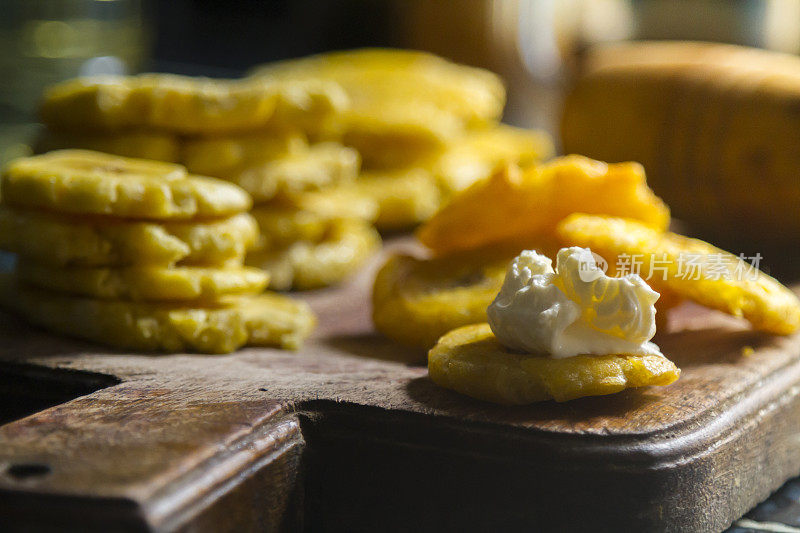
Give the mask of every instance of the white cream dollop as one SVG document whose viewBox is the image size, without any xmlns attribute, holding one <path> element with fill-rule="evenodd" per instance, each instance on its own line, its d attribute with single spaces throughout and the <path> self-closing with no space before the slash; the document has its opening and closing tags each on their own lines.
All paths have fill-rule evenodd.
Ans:
<svg viewBox="0 0 800 533">
<path fill-rule="evenodd" d="M 608 277 L 598 265 L 590 249 L 575 247 L 561 249 L 557 256 L 555 272 L 549 258 L 534 251 L 523 251 L 509 266 L 501 291 L 487 310 L 489 324 L 497 339 L 509 349 L 561 358 L 579 355 L 630 354 L 642 355 L 649 354 L 662 355 L 658 346 L 650 341 L 656 332 L 654 304 L 660 296 L 639 276 L 633 273 L 623 277 Z"/>
</svg>

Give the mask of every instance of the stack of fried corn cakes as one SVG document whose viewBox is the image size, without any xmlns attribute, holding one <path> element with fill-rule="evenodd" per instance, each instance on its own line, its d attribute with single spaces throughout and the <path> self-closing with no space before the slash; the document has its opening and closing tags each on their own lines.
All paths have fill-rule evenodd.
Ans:
<svg viewBox="0 0 800 533">
<path fill-rule="evenodd" d="M 499 77 L 486 70 L 456 64 L 428 53 L 409 50 L 365 49 L 324 54 L 261 66 L 252 71 L 251 78 L 279 82 L 333 82 L 341 86 L 349 98 L 349 105 L 315 124 L 309 134 L 316 138 L 333 140 L 357 150 L 362 160 L 362 171 L 357 181 L 340 187 L 375 201 L 378 207 L 376 226 L 381 230 L 401 230 L 410 228 L 428 219 L 452 194 L 488 177 L 495 166 L 504 162 L 527 166 L 552 155 L 552 143 L 545 133 L 499 124 L 505 102 L 505 88 Z"/>
<path fill-rule="evenodd" d="M 214 80 L 160 74 L 73 79 L 49 89 L 41 105 L 41 118 L 48 128 L 38 144 L 39 151 L 64 148 L 83 148 L 132 157 L 180 163 L 194 173 L 225 179 L 242 187 L 254 200 L 253 213 L 263 235 L 251 250 L 248 262 L 270 273 L 273 289 L 313 288 L 337 282 L 359 267 L 380 245 L 380 237 L 370 224 L 377 212 L 372 202 L 360 198 L 355 210 L 349 201 L 334 203 L 305 199 L 303 195 L 356 179 L 360 161 L 357 151 L 334 141 L 314 142 L 306 135 L 312 124 L 348 106 L 348 97 L 336 83 L 324 81 Z"/>
<path fill-rule="evenodd" d="M 243 266 L 245 255 L 258 241 L 258 225 L 247 212 L 253 201 L 243 189 L 221 180 L 189 174 L 185 168 L 177 164 L 129 158 L 82 150 L 64 150 L 12 161 L 1 175 L 0 247 L 18 255 L 15 274 L 3 276 L 0 293 L 3 303 L 30 321 L 54 331 L 125 349 L 176 352 L 188 350 L 225 354 L 247 344 L 296 348 L 314 327 L 315 319 L 307 305 L 279 295 L 263 293 L 270 276 L 261 270 Z"/>
<path fill-rule="evenodd" d="M 195 173 L 227 179 L 243 187 L 254 198 L 253 214 L 261 229 L 262 238 L 246 262 L 270 272 L 273 289 L 314 288 L 337 283 L 357 269 L 381 244 L 377 231 L 407 230 L 432 216 L 454 193 L 488 177 L 494 167 L 504 162 L 527 166 L 552 155 L 552 141 L 543 133 L 499 124 L 505 100 L 505 89 L 499 77 L 485 70 L 458 65 L 424 52 L 367 49 L 321 55 L 262 66 L 242 80 L 217 81 L 162 75 L 73 80 L 52 88 L 45 97 L 41 112 L 47 131 L 40 143 L 40 150 L 73 147 L 181 163 Z"/>
</svg>

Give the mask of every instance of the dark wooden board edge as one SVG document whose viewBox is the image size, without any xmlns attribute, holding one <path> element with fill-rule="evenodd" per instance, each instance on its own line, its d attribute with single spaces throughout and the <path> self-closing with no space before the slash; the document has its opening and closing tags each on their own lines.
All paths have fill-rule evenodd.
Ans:
<svg viewBox="0 0 800 533">
<path fill-rule="evenodd" d="M 68 379 L 78 390 L 82 378 L 89 385 L 120 383 L 28 416 L 4 426 L 23 435 L 27 429 L 53 438 L 63 446 L 48 446 L 48 452 L 17 450 L 15 463 L 0 461 L 0 531 L 183 531 L 202 532 L 258 530 L 269 531 L 296 531 L 302 523 L 302 492 L 301 463 L 305 446 L 298 419 L 289 405 L 265 400 L 243 409 L 235 403 L 222 403 L 218 412 L 212 412 L 206 426 L 193 435 L 180 426 L 180 416 L 158 408 L 161 404 L 184 399 L 180 390 L 149 389 L 146 385 L 139 392 L 134 381 L 119 382 L 99 374 L 67 370 Z M 121 433 L 121 442 L 94 440 L 91 427 L 86 436 L 76 433 L 87 419 L 100 417 L 114 422 L 129 419 L 134 401 L 141 408 L 144 418 L 175 417 L 175 435 L 167 435 L 154 423 L 133 421 L 141 430 L 144 439 L 137 445 L 154 448 L 159 457 L 174 460 L 163 467 L 173 467 L 182 450 L 200 460 L 177 475 L 158 480 L 159 472 L 151 472 L 144 477 L 156 480 L 142 487 L 135 481 L 119 481 L 111 492 L 95 489 L 90 483 L 70 494 L 42 491 L 38 482 L 66 463 L 77 461 L 91 465 L 98 443 L 111 447 L 122 445 L 119 464 L 131 469 L 131 460 L 123 456 L 126 437 Z M 13 372 L 36 375 L 58 381 L 64 378 L 65 371 L 32 365 L 13 365 Z M 193 448 L 192 437 L 198 434 L 212 438 L 201 448 Z M 119 394 L 119 401 L 107 402 L 107 396 Z M 227 417 L 234 419 L 232 424 L 220 423 Z M 189 415 L 184 422 L 190 425 L 195 421 Z M 196 421 L 203 425 L 203 416 Z"/>
<path fill-rule="evenodd" d="M 636 464 L 626 464 L 627 446 L 597 448 L 589 455 L 584 441 L 570 443 L 557 438 L 546 444 L 523 433 L 499 436 L 488 427 L 415 414 L 398 414 L 322 401 L 300 415 L 304 435 L 309 444 L 309 468 L 306 481 L 307 521 L 312 530 L 329 529 L 328 524 L 337 524 L 336 530 L 366 530 L 377 524 L 402 524 L 397 530 L 458 530 L 531 529 L 553 531 L 722 531 L 800 471 L 800 441 L 800 396 L 796 388 L 777 395 L 767 407 L 750 413 L 742 424 L 719 426 L 723 433 L 710 433 L 702 428 L 678 438 L 671 450 L 653 450 L 645 441 L 639 444 Z M 721 443 L 699 450 L 696 445 L 718 437 Z M 754 469 L 742 470 L 741 465 L 755 464 Z M 683 451 L 697 452 L 681 459 Z"/>
<path fill-rule="evenodd" d="M 721 531 L 798 472 L 800 417 L 800 363 L 782 371 L 710 425 L 697 425 L 655 448 L 649 435 L 637 441 L 625 438 L 611 446 L 595 435 L 581 438 L 536 434 L 520 430 L 498 434 L 494 425 L 324 400 L 288 404 L 193 469 L 143 499 L 132 497 L 73 497 L 38 493 L 34 484 L 0 490 L 0 524 L 3 530 L 78 530 L 221 531 L 306 529 L 344 531 L 369 530 L 378 526 L 388 530 L 521 529 L 535 524 L 539 530 L 606 531 L 633 530 L 662 531 Z M 25 420 L 40 418 L 47 424 L 48 410 Z M 633 509 L 650 509 L 647 513 L 630 514 Z M 743 464 L 755 465 L 756 470 L 741 470 Z"/>
</svg>

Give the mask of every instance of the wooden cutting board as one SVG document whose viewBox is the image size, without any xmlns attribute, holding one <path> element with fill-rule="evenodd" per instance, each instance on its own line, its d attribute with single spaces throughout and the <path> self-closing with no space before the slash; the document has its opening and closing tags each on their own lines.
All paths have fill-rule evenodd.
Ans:
<svg viewBox="0 0 800 533">
<path fill-rule="evenodd" d="M 369 292 L 374 264 L 345 287 L 306 294 L 322 320 L 316 336 L 298 353 L 250 348 L 228 356 L 176 355 L 164 356 L 117 353 L 86 343 L 52 336 L 3 315 L 0 330 L 0 522 L 2 531 L 42 529 L 193 531 L 294 530 L 455 530 L 720 531 L 800 471 L 800 337 L 776 338 L 755 334 L 738 320 L 688 304 L 674 311 L 672 331 L 659 333 L 659 345 L 684 371 L 674 385 L 558 404 L 551 402 L 513 408 L 490 405 L 438 388 L 427 379 L 425 367 L 403 364 L 409 353 L 373 333 L 369 318 Z"/>
</svg>

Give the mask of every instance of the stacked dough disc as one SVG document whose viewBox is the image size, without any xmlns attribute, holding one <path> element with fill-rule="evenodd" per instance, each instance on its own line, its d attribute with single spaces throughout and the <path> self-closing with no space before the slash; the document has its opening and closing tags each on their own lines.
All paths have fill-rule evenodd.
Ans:
<svg viewBox="0 0 800 533">
<path fill-rule="evenodd" d="M 312 289 L 339 282 L 362 265 L 366 259 L 380 247 L 380 237 L 370 223 L 376 217 L 376 206 L 368 199 L 357 195 L 318 197 L 320 193 L 357 179 L 360 157 L 354 150 L 335 142 L 308 143 L 305 134 L 285 130 L 267 133 L 185 140 L 182 159 L 190 170 L 223 178 L 239 185 L 250 193 L 255 201 L 252 212 L 262 231 L 262 237 L 247 259 L 247 263 L 267 271 L 272 276 L 272 286 L 277 289 Z"/>
<path fill-rule="evenodd" d="M 14 161 L 2 173 L 2 204 L 0 208 L 0 246 L 19 255 L 15 275 L 2 278 L 2 301 L 35 324 L 63 333 L 121 348 L 177 352 L 187 350 L 215 353 L 230 352 L 247 343 L 295 348 L 312 329 L 315 319 L 306 305 L 275 294 L 262 294 L 269 277 L 261 270 L 242 266 L 245 254 L 258 240 L 258 228 L 252 217 L 246 213 L 252 202 L 248 194 L 237 186 L 216 179 L 191 175 L 181 165 L 120 157 L 90 151 L 66 150 Z"/>
<path fill-rule="evenodd" d="M 452 194 L 488 177 L 495 165 L 508 162 L 526 166 L 552 155 L 551 140 L 542 133 L 498 124 L 506 98 L 502 81 L 489 71 L 458 65 L 423 52 L 392 50 L 358 50 L 321 55 L 258 67 L 250 77 L 236 81 L 214 81 L 163 75 L 74 80 L 55 87 L 46 95 L 41 116 L 48 128 L 39 146 L 42 150 L 71 147 L 93 149 L 121 155 L 179 162 L 192 172 L 226 179 L 244 188 L 254 199 L 253 213 L 261 228 L 262 238 L 246 261 L 271 273 L 273 289 L 314 288 L 337 283 L 354 271 L 380 246 L 378 231 L 407 230 L 432 216 Z"/>
<path fill-rule="evenodd" d="M 350 201 L 308 198 L 302 196 L 352 181 L 359 175 L 359 153 L 334 141 L 310 142 L 307 135 L 311 125 L 343 110 L 348 104 L 348 97 L 335 82 L 320 80 L 212 80 L 155 74 L 131 77 L 109 77 L 73 80 L 54 87 L 46 95 L 40 112 L 47 129 L 39 143 L 39 151 L 63 148 L 83 148 L 127 156 L 181 163 L 194 173 L 218 177 L 235 183 L 248 192 L 254 200 L 253 215 L 261 227 L 262 238 L 252 247 L 249 263 L 270 273 L 272 289 L 313 288 L 338 282 L 359 267 L 380 246 L 380 238 L 370 223 L 378 215 L 373 201 L 358 196 Z"/>
<path fill-rule="evenodd" d="M 316 123 L 309 134 L 316 138 L 333 140 L 356 149 L 362 158 L 362 172 L 358 180 L 343 187 L 357 195 L 372 199 L 378 206 L 377 227 L 382 230 L 408 229 L 428 219 L 452 194 L 488 177 L 495 166 L 508 162 L 527 166 L 552 155 L 552 144 L 547 134 L 498 124 L 505 102 L 505 89 L 499 77 L 486 70 L 456 64 L 428 53 L 407 50 L 365 49 L 326 54 L 261 66 L 253 71 L 253 79 L 298 83 L 333 82 L 342 87 L 350 99 L 350 105 Z"/>
</svg>

